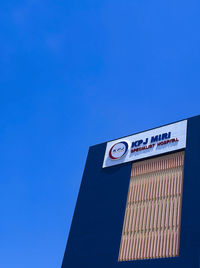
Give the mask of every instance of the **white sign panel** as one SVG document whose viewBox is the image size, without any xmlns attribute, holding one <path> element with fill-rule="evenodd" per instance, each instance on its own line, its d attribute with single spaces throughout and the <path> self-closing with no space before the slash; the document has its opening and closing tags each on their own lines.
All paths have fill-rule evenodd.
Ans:
<svg viewBox="0 0 200 268">
<path fill-rule="evenodd" d="M 103 168 L 127 162 L 145 158 L 169 152 L 181 149 L 186 147 L 186 141 L 187 119 L 176 123 L 154 129 L 137 134 L 133 135 L 113 141 L 107 143 L 106 151 L 104 157 Z"/>
</svg>

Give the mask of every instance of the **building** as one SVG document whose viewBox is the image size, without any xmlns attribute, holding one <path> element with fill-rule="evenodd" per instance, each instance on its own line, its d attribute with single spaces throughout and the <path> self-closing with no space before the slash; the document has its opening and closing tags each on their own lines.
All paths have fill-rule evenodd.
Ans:
<svg viewBox="0 0 200 268">
<path fill-rule="evenodd" d="M 100 268 L 104 267 L 115 268 L 127 268 L 131 267 L 142 268 L 163 268 L 167 267 L 194 268 L 200 267 L 200 179 L 199 171 L 200 167 L 200 115 L 177 122 L 90 147 L 73 218 L 63 261 L 62 268 Z"/>
</svg>

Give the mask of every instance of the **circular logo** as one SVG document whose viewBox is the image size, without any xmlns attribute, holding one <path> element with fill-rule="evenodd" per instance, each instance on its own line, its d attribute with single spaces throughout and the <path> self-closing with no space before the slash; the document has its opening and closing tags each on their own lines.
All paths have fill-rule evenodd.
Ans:
<svg viewBox="0 0 200 268">
<path fill-rule="evenodd" d="M 127 153 L 128 149 L 128 143 L 126 142 L 120 142 L 115 144 L 111 147 L 111 148 L 109 152 L 109 156 L 112 160 L 116 160 L 121 158 L 122 157 Z"/>
</svg>

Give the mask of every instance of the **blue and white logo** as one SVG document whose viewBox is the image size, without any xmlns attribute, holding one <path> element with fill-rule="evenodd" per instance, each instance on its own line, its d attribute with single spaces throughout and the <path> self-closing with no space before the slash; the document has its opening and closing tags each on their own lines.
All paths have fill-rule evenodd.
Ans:
<svg viewBox="0 0 200 268">
<path fill-rule="evenodd" d="M 120 142 L 115 144 L 111 147 L 109 151 L 109 155 L 110 159 L 115 160 L 122 158 L 127 152 L 128 150 L 128 143 L 124 141 L 122 142 Z"/>
</svg>

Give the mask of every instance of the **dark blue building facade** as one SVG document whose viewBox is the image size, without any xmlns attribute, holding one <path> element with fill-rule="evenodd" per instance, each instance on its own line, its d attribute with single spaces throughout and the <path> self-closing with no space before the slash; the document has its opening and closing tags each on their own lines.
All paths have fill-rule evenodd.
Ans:
<svg viewBox="0 0 200 268">
<path fill-rule="evenodd" d="M 152 268 L 168 267 L 175 268 L 200 268 L 200 177 L 199 173 L 200 167 L 200 115 L 187 119 L 187 141 L 185 151 L 185 156 L 181 221 L 180 246 L 179 257 L 138 260 L 118 262 L 119 249 L 121 237 L 130 178 L 131 168 L 132 162 L 124 163 L 106 168 L 102 168 L 103 161 L 106 148 L 106 143 L 104 143 L 90 147 L 88 154 L 84 172 L 76 205 L 62 265 L 62 268 L 100 268 L 104 267 L 115 268 Z"/>
</svg>

